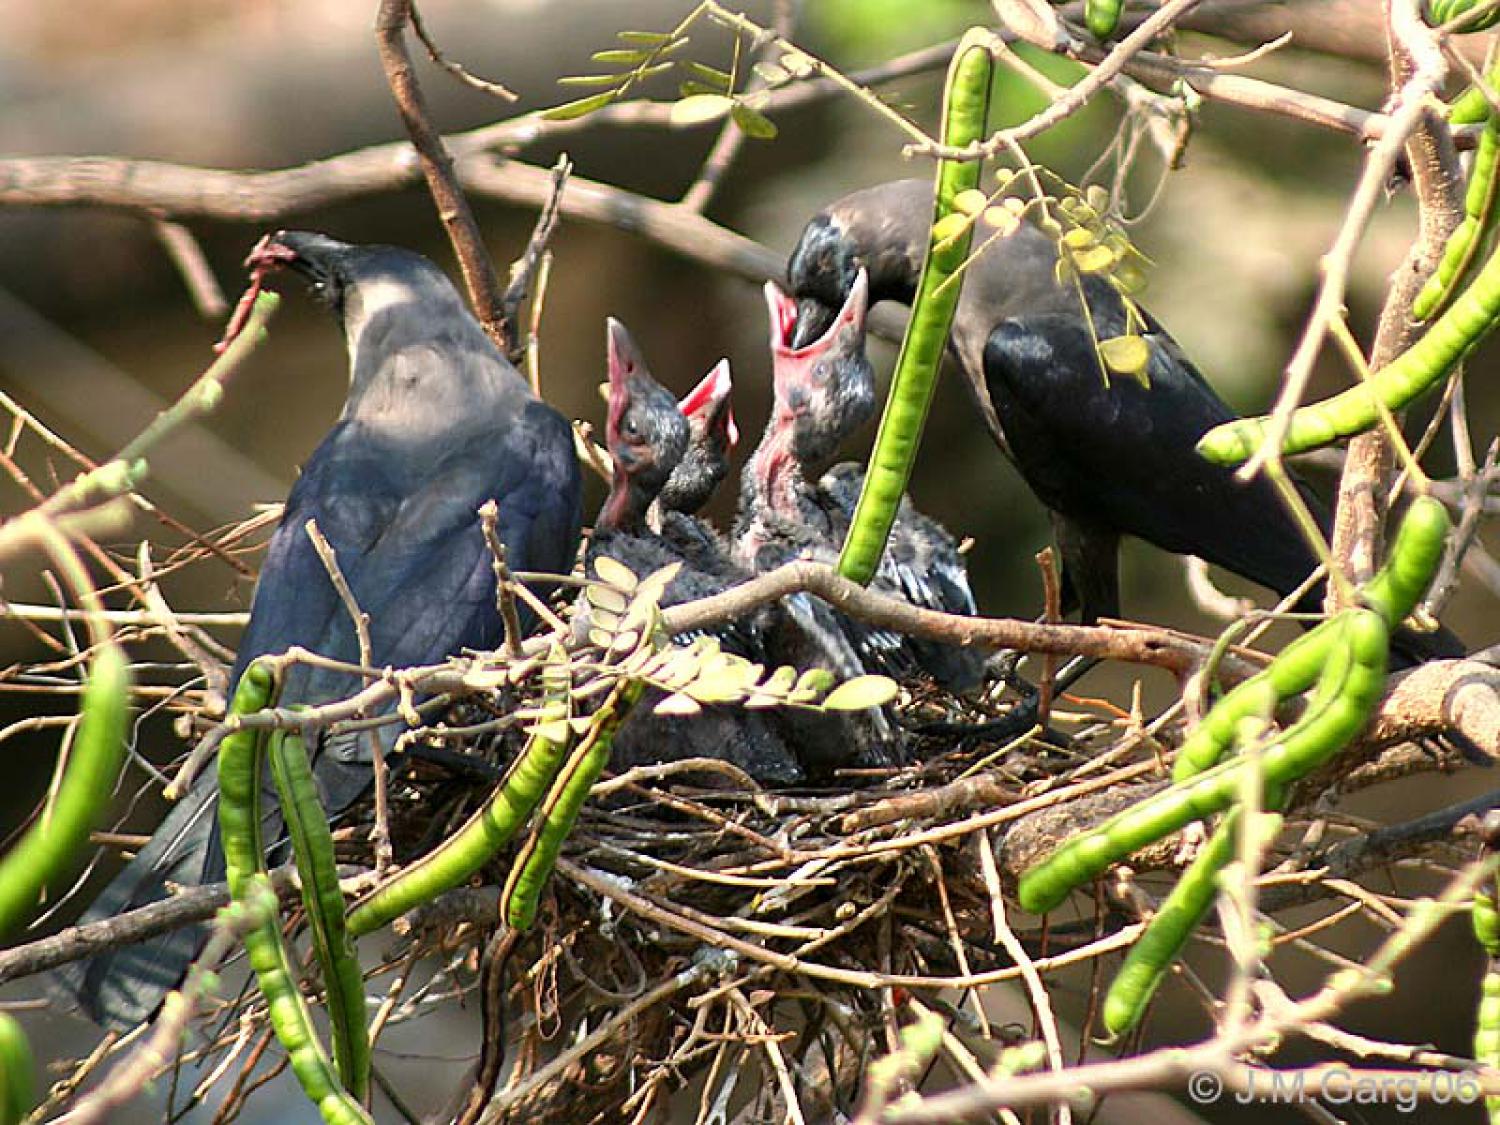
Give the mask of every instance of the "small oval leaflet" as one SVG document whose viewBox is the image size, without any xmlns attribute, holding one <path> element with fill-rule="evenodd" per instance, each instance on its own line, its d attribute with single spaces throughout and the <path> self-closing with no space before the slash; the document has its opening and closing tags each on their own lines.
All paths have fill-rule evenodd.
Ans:
<svg viewBox="0 0 1500 1125">
<path fill-rule="evenodd" d="M 835 682 L 834 674 L 823 668 L 811 668 L 802 672 L 798 677 L 793 694 L 800 696 L 810 695 L 815 696 L 827 691 Z"/>
<path fill-rule="evenodd" d="M 1098 345 L 1099 354 L 1107 366 L 1115 373 L 1139 377 L 1143 377 L 1150 359 L 1149 347 L 1142 337 L 1135 335 L 1128 335 L 1101 340 Z"/>
<path fill-rule="evenodd" d="M 628 592 L 633 591 L 638 583 L 637 577 L 627 566 L 608 556 L 602 555 L 594 560 L 594 569 L 599 580 L 615 588 Z"/>
<path fill-rule="evenodd" d="M 777 126 L 761 112 L 745 102 L 736 102 L 730 112 L 732 120 L 748 137 L 758 140 L 772 140 L 778 135 Z"/>
<path fill-rule="evenodd" d="M 684 64 L 688 70 L 709 87 L 726 93 L 732 89 L 732 77 L 729 73 L 708 65 L 694 61 L 689 61 Z"/>
<path fill-rule="evenodd" d="M 641 45 L 654 46 L 662 44 L 672 40 L 673 36 L 669 33 L 633 30 L 624 30 L 616 33 L 616 38 L 623 42 Z"/>
<path fill-rule="evenodd" d="M 752 69 L 768 86 L 774 87 L 786 83 L 791 77 L 790 73 L 783 68 L 773 63 L 755 63 Z"/>
<path fill-rule="evenodd" d="M 699 714 L 702 709 L 699 703 L 689 696 L 679 692 L 665 697 L 654 707 L 654 713 L 658 715 L 687 717 Z"/>
<path fill-rule="evenodd" d="M 577 87 L 614 87 L 620 84 L 622 77 L 618 74 L 603 74 L 599 75 L 578 75 L 561 77 L 557 79 L 558 85 Z"/>
<path fill-rule="evenodd" d="M 990 201 L 986 193 L 978 189 L 971 188 L 957 193 L 952 200 L 952 206 L 955 211 L 971 216 L 984 210 Z"/>
<path fill-rule="evenodd" d="M 881 707 L 895 699 L 898 689 L 896 683 L 888 677 L 877 675 L 862 675 L 849 680 L 835 687 L 822 701 L 823 708 L 828 710 L 853 711 Z"/>
<path fill-rule="evenodd" d="M 557 121 L 570 120 L 582 117 L 612 102 L 618 93 L 612 89 L 604 92 L 561 104 L 545 111 L 542 115 L 544 119 Z"/>
<path fill-rule="evenodd" d="M 735 105 L 734 100 L 720 93 L 705 93 L 690 96 L 675 102 L 671 108 L 669 116 L 672 124 L 676 126 L 688 126 L 720 119 L 731 111 Z"/>
<path fill-rule="evenodd" d="M 1005 207 L 996 206 L 987 208 L 982 213 L 982 218 L 985 223 L 996 228 L 1003 235 L 1009 235 L 1019 228 L 1020 220 L 1015 211 Z"/>
<path fill-rule="evenodd" d="M 631 65 L 643 62 L 650 58 L 653 52 L 649 50 L 635 49 L 608 49 L 595 52 L 591 55 L 593 61 L 612 64 Z"/>
<path fill-rule="evenodd" d="M 945 216 L 934 224 L 932 231 L 932 240 L 935 245 L 950 242 L 962 236 L 969 225 L 969 219 L 960 213 L 954 212 Z"/>
<path fill-rule="evenodd" d="M 587 588 L 586 595 L 588 600 L 594 607 L 618 614 L 623 613 L 629 605 L 629 600 L 623 592 L 613 586 L 597 585 L 592 585 Z"/>
<path fill-rule="evenodd" d="M 1076 267 L 1082 274 L 1093 274 L 1104 272 L 1110 269 L 1116 261 L 1116 255 L 1109 247 L 1101 245 L 1093 245 L 1088 248 L 1075 253 L 1073 260 Z M 1126 337 L 1136 339 L 1140 337 Z"/>
</svg>

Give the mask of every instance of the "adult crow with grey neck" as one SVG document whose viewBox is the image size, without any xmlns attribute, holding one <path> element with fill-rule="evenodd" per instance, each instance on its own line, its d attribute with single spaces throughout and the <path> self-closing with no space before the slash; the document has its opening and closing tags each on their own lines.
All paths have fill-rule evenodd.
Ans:
<svg viewBox="0 0 1500 1125">
<path fill-rule="evenodd" d="M 264 268 L 286 266 L 304 276 L 342 324 L 350 362 L 348 397 L 341 416 L 306 463 L 289 496 L 258 581 L 230 689 L 253 659 L 298 646 L 341 662 L 360 661 L 354 625 L 305 529 L 312 519 L 332 546 L 358 606 L 369 616 L 373 666 L 408 667 L 438 662 L 465 649 L 491 649 L 502 641 L 493 568 L 476 511 L 489 499 L 498 503 L 498 533 L 514 569 L 566 574 L 573 565 L 580 527 L 580 477 L 568 422 L 534 394 L 473 318 L 447 277 L 421 255 L 395 247 L 350 245 L 314 232 L 280 232 L 260 245 L 248 264 Z M 209 770 L 90 909 L 85 919 L 108 917 L 166 896 L 167 885 L 221 882 L 225 869 L 217 835 L 216 776 Z M 197 952 L 202 930 L 183 930 L 70 966 L 57 981 L 91 1018 L 108 1027 L 127 1028 L 148 1018 Z M 371 782 L 368 744 L 358 732 L 323 738 L 315 748 L 314 771 L 329 815 L 346 809 Z M 295 663 L 286 672 L 281 705 L 315 705 L 347 697 L 364 683 L 356 676 Z M 386 726 L 380 735 L 389 751 L 397 730 Z"/>
<path fill-rule="evenodd" d="M 1079 278 L 1089 314 L 1085 317 L 1076 285 L 1057 280 L 1055 244 L 1046 234 L 1026 223 L 989 245 L 967 269 L 948 344 L 991 436 L 1051 513 L 1064 564 L 1064 596 L 1086 622 L 1120 614 L 1117 557 L 1119 537 L 1131 534 L 1175 553 L 1194 555 L 1287 596 L 1300 587 L 1319 562 L 1265 476 L 1246 482 L 1196 454 L 1196 442 L 1211 428 L 1236 417 L 1161 326 L 1147 313 L 1141 334 L 1150 352 L 1144 380 L 1103 371 L 1095 342 L 1127 332 L 1124 302 L 1107 282 L 1091 275 Z M 868 273 L 871 306 L 883 298 L 911 304 L 929 237 L 933 190 L 926 180 L 903 180 L 856 191 L 828 206 L 808 222 L 788 263 L 788 281 L 799 306 L 794 346 L 806 347 L 827 332 L 863 267 Z M 1402 628 L 1392 634 L 1395 663 L 1464 655 L 1462 643 L 1446 630 L 1425 634 Z M 1326 532 L 1332 524 L 1326 506 L 1298 481 L 1304 499 Z M 1319 582 L 1295 603 L 1299 611 L 1318 612 L 1324 588 Z"/>
</svg>

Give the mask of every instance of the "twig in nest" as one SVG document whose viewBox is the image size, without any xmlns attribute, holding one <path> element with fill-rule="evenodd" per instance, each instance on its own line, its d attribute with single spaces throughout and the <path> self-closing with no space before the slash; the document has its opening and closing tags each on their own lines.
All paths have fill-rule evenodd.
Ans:
<svg viewBox="0 0 1500 1125">
<path fill-rule="evenodd" d="M 481 526 L 491 556 L 496 585 L 496 603 L 504 626 L 506 652 L 509 657 L 517 660 L 523 657 L 522 641 L 523 637 L 516 602 L 516 585 L 508 566 L 506 547 L 497 534 L 498 506 L 492 498 L 486 501 L 479 510 Z"/>
<path fill-rule="evenodd" d="M 1054 624 L 1061 619 L 1061 596 L 1054 549 L 1049 545 L 1035 556 L 1042 576 L 1044 591 L 1044 624 Z M 1057 660 L 1056 654 L 1044 654 L 1041 681 L 1038 687 L 1038 706 L 1036 722 L 1044 729 L 1048 721 L 1053 699 Z"/>
<path fill-rule="evenodd" d="M 305 530 L 352 622 L 356 634 L 361 666 L 373 667 L 372 645 L 369 616 L 360 607 L 340 567 L 334 550 L 318 527 L 316 519 L 306 520 Z M 380 732 L 373 728 L 365 732 L 372 759 L 375 815 L 371 838 L 377 873 L 383 873 L 393 860 L 390 831 L 388 783 L 388 770 Z"/>
<path fill-rule="evenodd" d="M 525 360 L 527 345 L 520 330 L 520 308 L 527 298 L 533 278 L 537 273 L 539 264 L 558 222 L 563 194 L 573 167 L 569 158 L 563 153 L 551 169 L 551 191 L 538 216 L 525 251 L 511 266 L 505 291 L 501 297 L 499 310 L 509 342 L 506 352 L 508 358 L 518 366 Z"/>
<path fill-rule="evenodd" d="M 864 622 L 915 637 L 957 645 L 1061 655 L 1081 655 L 1161 667 L 1179 675 L 1189 674 L 1210 655 L 1212 644 L 1163 628 L 1133 625 L 1084 625 L 1033 623 L 1001 618 L 967 617 L 918 608 L 903 601 L 876 593 L 840 577 L 831 567 L 800 560 L 775 569 L 721 593 L 666 610 L 664 625 L 674 635 L 741 617 L 764 604 L 801 592 L 812 593 L 839 610 Z M 1228 680 L 1238 680 L 1253 672 L 1255 657 L 1237 647 L 1219 667 Z"/>
<path fill-rule="evenodd" d="M 1197 556 L 1183 555 L 1182 559 L 1186 588 L 1195 606 L 1210 617 L 1225 621 L 1235 621 L 1257 609 L 1254 600 L 1227 594 L 1214 583 L 1207 563 Z"/>
<path fill-rule="evenodd" d="M 1482 465 L 1464 483 L 1461 512 L 1457 528 L 1447 545 L 1443 562 L 1422 607 L 1424 612 L 1435 618 L 1440 614 L 1457 587 L 1459 570 L 1469 550 L 1475 543 L 1486 507 L 1490 477 L 1500 456 L 1500 438 L 1490 444 Z"/>
<path fill-rule="evenodd" d="M 499 1079 L 505 1052 L 504 1019 L 505 990 L 504 986 L 505 966 L 520 936 L 519 932 L 503 924 L 486 945 L 481 961 L 480 986 L 482 1037 L 481 1055 L 475 1071 L 472 1086 L 453 1125 L 474 1125 L 486 1112 Z"/>
<path fill-rule="evenodd" d="M 544 308 L 553 257 L 550 249 L 542 253 L 537 264 L 535 276 L 535 297 L 531 305 L 525 352 L 525 365 L 527 377 L 534 394 L 541 398 L 540 355 L 540 324 Z"/>
<path fill-rule="evenodd" d="M 607 484 L 612 481 L 612 469 L 608 455 L 604 449 L 592 440 L 593 429 L 589 422 L 574 420 L 573 425 L 575 448 L 580 460 Z"/>
</svg>

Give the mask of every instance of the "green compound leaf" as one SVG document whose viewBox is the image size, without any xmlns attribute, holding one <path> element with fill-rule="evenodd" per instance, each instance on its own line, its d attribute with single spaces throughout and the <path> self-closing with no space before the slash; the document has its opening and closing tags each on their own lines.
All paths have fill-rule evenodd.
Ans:
<svg viewBox="0 0 1500 1125">
<path fill-rule="evenodd" d="M 898 692 L 898 685 L 888 677 L 877 675 L 864 675 L 853 678 L 834 688 L 822 701 L 822 707 L 827 710 L 844 711 L 855 711 L 881 707 L 895 699 Z"/>
</svg>

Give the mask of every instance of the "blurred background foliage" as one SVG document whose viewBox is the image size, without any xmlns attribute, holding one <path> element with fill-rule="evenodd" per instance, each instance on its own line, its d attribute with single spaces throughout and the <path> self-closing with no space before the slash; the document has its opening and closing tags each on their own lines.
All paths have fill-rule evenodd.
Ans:
<svg viewBox="0 0 1500 1125">
<path fill-rule="evenodd" d="M 83 6 L 0 0 L 0 151 L 13 155 L 108 154 L 232 168 L 279 168 L 402 136 L 374 51 L 372 0 L 198 0 L 91 0 Z M 1129 177 L 1132 238 L 1155 263 L 1144 303 L 1170 328 L 1215 386 L 1241 410 L 1265 406 L 1303 323 L 1321 255 L 1332 242 L 1363 154 L 1351 139 L 1209 103 L 1197 117 L 1182 169 L 1169 174 L 1149 149 Z M 133 434 L 205 364 L 222 324 L 199 317 L 149 225 L 139 216 L 90 210 L 0 211 L 0 386 L 92 456 L 104 456 Z M 733 359 L 744 456 L 757 440 L 768 402 L 767 323 L 756 287 L 712 272 L 624 232 L 565 219 L 558 232 L 540 339 L 544 392 L 567 414 L 600 422 L 606 314 L 629 324 L 659 378 L 681 393 L 724 354 Z M 197 527 L 242 520 L 256 503 L 279 500 L 343 401 L 345 364 L 339 335 L 323 310 L 292 291 L 263 346 L 206 427 L 181 435 L 158 455 L 150 496 Z M 975 542 L 970 565 L 984 611 L 1030 617 L 1042 607 L 1035 553 L 1050 540 L 1043 512 L 993 448 L 955 380 L 941 386 L 912 488 L 920 505 Z M 748 145 L 707 213 L 783 253 L 818 206 L 854 187 L 929 170 L 900 158 L 901 137 L 862 106 L 842 97 L 780 118 L 776 142 Z M 521 93 L 520 110 L 567 100 L 555 78 L 590 71 L 589 56 L 622 28 L 670 28 L 690 5 L 680 1 L 427 0 L 422 11 L 435 38 L 455 59 Z M 839 67 L 851 69 L 953 36 L 992 13 L 976 0 L 812 0 L 802 10 L 797 39 Z M 667 200 L 682 194 L 712 140 L 713 130 L 596 129 L 565 139 L 578 174 Z M 1456 925 L 1410 965 L 1371 1019 L 1462 1053 L 1476 959 Z M 428 196 L 415 188 L 290 217 L 286 225 L 411 246 L 453 266 Z M 1125 603 L 1131 616 L 1203 632 L 1217 630 L 1186 598 L 1179 561 L 1134 542 L 1124 552 Z M 1415 230 L 1411 200 L 1396 192 L 1380 210 L 1358 255 L 1349 300 L 1356 330 L 1367 339 L 1388 278 Z M 1384 68 L 1286 51 L 1259 60 L 1248 72 L 1374 109 L 1385 94 Z M 1122 121 L 1118 102 L 1107 97 L 1029 146 L 1033 157 L 1076 182 L 1088 173 Z M 173 606 L 215 611 L 246 606 L 250 583 L 211 562 L 166 579 Z M 422 65 L 422 78 L 439 128 L 460 131 L 514 112 Z M 239 262 L 263 230 L 246 224 L 192 222 L 231 301 L 245 278 Z M 50 770 L 51 741 L 15 739 L 6 746 L 11 818 L 33 805 Z M 1494 595 L 1468 580 L 1448 619 L 1474 648 L 1494 641 L 1500 621 Z M 478 199 L 476 210 L 501 268 L 520 251 L 534 215 Z M 1481 445 L 1500 428 L 1490 349 L 1471 362 L 1470 422 Z M 1398 810 L 1407 813 L 1459 797 L 1481 781 L 1430 777 L 1402 782 Z M 1006 70 L 997 79 L 995 124 L 1023 120 L 1043 103 L 1033 87 Z M 881 91 L 926 125 L 934 120 L 941 76 L 928 74 Z M 1128 707 L 1134 671 L 1115 667 L 1090 677 L 1083 689 Z M 67 697 L 0 693 L 4 719 L 71 706 Z M 14 624 L 0 632 L 6 666 L 39 658 L 35 638 Z M 181 749 L 163 720 L 144 724 L 138 744 L 159 762 Z M 1165 1008 L 1153 1027 L 1165 1036 L 1203 1029 L 1195 1009 Z M 729 57 L 728 36 L 694 32 L 693 58 L 722 65 Z M 14 600 L 51 600 L 38 577 L 7 573 L 3 593 Z M 461 1027 L 411 1049 L 464 1056 L 473 1046 Z M 46 487 L 60 467 L 26 446 L 21 466 Z M 1032 52 L 1027 58 L 1059 83 L 1076 80 L 1076 67 Z M 1319 373 L 1318 395 L 1341 386 L 1348 376 L 1330 360 Z M 543 140 L 517 156 L 545 166 L 563 146 Z M 1236 46 L 1183 35 L 1183 50 L 1231 54 Z M 1148 707 L 1175 691 L 1162 677 L 1144 679 Z M 4 511 L 23 508 L 26 496 L 0 475 Z M 1383 817 L 1392 799 L 1374 793 L 1355 809 Z M 1438 476 L 1452 472 L 1445 437 L 1430 460 Z M 875 346 L 876 369 L 887 375 L 893 349 Z M 727 521 L 735 497 L 726 489 L 715 514 Z M 745 11 L 765 23 L 770 4 L 757 0 Z M 1453 1008 L 1432 1001 L 1454 979 Z M 1356 950 L 1371 934 L 1351 931 L 1343 938 Z M 137 823 L 149 826 L 156 811 L 142 802 Z"/>
</svg>

